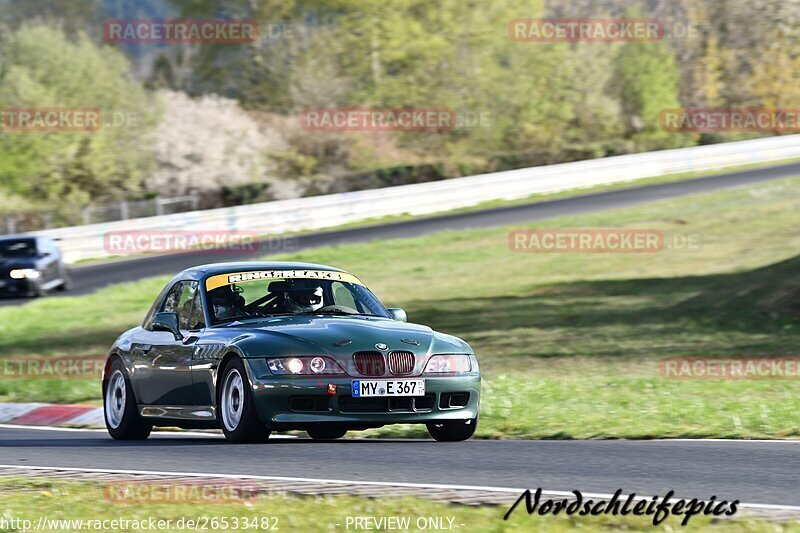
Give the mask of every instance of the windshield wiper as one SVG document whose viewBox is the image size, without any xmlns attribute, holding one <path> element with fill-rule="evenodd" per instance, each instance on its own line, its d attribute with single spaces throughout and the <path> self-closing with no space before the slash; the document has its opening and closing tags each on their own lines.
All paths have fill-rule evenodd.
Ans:
<svg viewBox="0 0 800 533">
<path fill-rule="evenodd" d="M 353 317 L 368 317 L 389 318 L 382 315 L 363 313 L 350 313 L 342 311 L 328 310 L 320 310 L 316 311 L 312 311 L 296 313 L 296 315 L 339 315 Z"/>
<path fill-rule="evenodd" d="M 296 313 L 294 314 L 299 315 L 335 315 L 354 316 L 358 316 L 358 313 L 348 313 L 343 311 L 329 310 L 319 310 L 315 311 L 308 311 Z"/>
<path fill-rule="evenodd" d="M 244 319 L 248 317 L 241 316 L 236 318 L 231 319 L 213 324 L 217 327 L 226 327 L 242 325 L 241 319 Z"/>
<path fill-rule="evenodd" d="M 350 313 L 342 311 L 330 310 L 312 311 L 293 313 L 276 313 L 260 315 L 256 317 L 252 317 L 242 316 L 227 322 L 220 323 L 215 326 L 220 327 L 234 327 L 274 317 L 299 316 L 322 315 L 327 315 L 332 316 L 337 315 L 351 317 L 365 317 L 388 318 L 382 315 L 362 313 Z"/>
<path fill-rule="evenodd" d="M 263 320 L 264 317 L 260 316 L 256 317 L 248 315 L 236 315 L 235 317 L 229 318 L 224 321 L 214 324 L 214 326 L 219 327 L 233 327 Z"/>
</svg>

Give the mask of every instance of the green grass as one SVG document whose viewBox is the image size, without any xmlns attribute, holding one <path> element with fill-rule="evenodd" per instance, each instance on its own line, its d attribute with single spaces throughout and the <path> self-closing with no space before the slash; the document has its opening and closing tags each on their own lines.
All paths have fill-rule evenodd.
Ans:
<svg viewBox="0 0 800 533">
<path fill-rule="evenodd" d="M 240 524 L 268 517 L 266 525 L 277 525 L 279 531 L 296 531 L 355 530 L 352 522 L 347 529 L 347 517 L 410 517 L 412 525 L 420 518 L 442 518 L 447 525 L 449 517 L 453 519 L 453 531 L 589 531 L 622 529 L 636 531 L 671 531 L 680 526 L 681 517 L 669 517 L 655 529 L 651 517 L 624 517 L 604 516 L 596 517 L 527 515 L 522 507 L 506 522 L 502 518 L 510 506 L 492 507 L 473 507 L 441 503 L 420 499 L 388 497 L 383 499 L 371 499 L 346 496 L 303 497 L 278 494 L 263 494 L 246 503 L 165 503 L 107 502 L 103 485 L 98 482 L 82 482 L 47 479 L 2 478 L 0 482 L 0 507 L 6 520 L 16 519 L 30 520 L 34 528 L 42 516 L 50 520 L 137 520 L 146 522 L 151 518 L 173 525 L 160 531 L 181 531 L 176 527 L 181 519 L 197 521 L 205 517 L 210 528 L 211 519 L 222 525 L 226 519 L 232 531 L 235 518 Z M 774 523 L 749 519 L 741 519 L 713 521 L 707 517 L 691 517 L 687 530 L 746 532 L 778 532 L 799 531 L 797 523 Z M 72 528 L 63 524 L 57 531 L 80 531 L 73 522 Z M 403 531 L 421 531 L 414 527 Z M 126 531 L 140 531 L 132 527 Z M 261 528 L 249 530 L 268 531 Z"/>
<path fill-rule="evenodd" d="M 664 356 L 716 356 L 797 355 L 800 350 L 800 209 L 800 177 L 617 210 L 555 219 L 519 226 L 540 229 L 603 227 L 645 228 L 701 236 L 701 250 L 668 250 L 655 254 L 519 254 L 508 251 L 508 227 L 442 233 L 419 238 L 332 247 L 292 254 L 286 258 L 332 264 L 356 273 L 390 306 L 406 307 L 412 320 L 464 338 L 477 350 L 485 377 L 479 436 L 527 438 L 713 437 L 780 438 L 800 436 L 800 384 L 797 380 L 681 381 L 661 378 L 657 365 Z M 0 308 L 0 354 L 103 354 L 119 332 L 139 322 L 168 277 L 112 286 L 93 295 L 37 301 L 18 308 Z M 0 398 L 14 400 L 98 401 L 99 384 L 82 380 L 0 380 Z M 420 434 L 420 428 L 390 427 L 377 434 Z"/>
</svg>

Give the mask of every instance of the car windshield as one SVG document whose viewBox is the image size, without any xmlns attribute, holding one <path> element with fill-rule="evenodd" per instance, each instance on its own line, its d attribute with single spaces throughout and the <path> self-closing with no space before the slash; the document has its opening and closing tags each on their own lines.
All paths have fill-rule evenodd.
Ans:
<svg viewBox="0 0 800 533">
<path fill-rule="evenodd" d="M 207 298 L 213 325 L 239 320 L 284 315 L 352 315 L 390 317 L 389 313 L 374 294 L 356 280 L 303 278 L 259 279 L 230 283 L 214 286 L 210 278 L 207 284 Z"/>
<path fill-rule="evenodd" d="M 0 258 L 30 258 L 36 256 L 36 244 L 34 239 L 8 239 L 6 240 L 0 240 Z"/>
</svg>

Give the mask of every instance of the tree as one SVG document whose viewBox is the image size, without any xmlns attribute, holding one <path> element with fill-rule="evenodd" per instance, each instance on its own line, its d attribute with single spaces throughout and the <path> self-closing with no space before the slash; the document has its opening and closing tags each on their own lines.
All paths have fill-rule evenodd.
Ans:
<svg viewBox="0 0 800 533">
<path fill-rule="evenodd" d="M 786 46 L 787 40 L 783 35 L 775 34 L 773 43 L 763 51 L 763 62 L 754 65 L 753 72 L 747 84 L 752 98 L 751 105 L 772 108 L 797 108 L 797 104 L 800 100 L 800 86 L 797 73 L 800 68 L 800 59 L 794 48 Z"/>
<path fill-rule="evenodd" d="M 667 132 L 661 126 L 661 114 L 663 110 L 679 108 L 679 73 L 673 57 L 666 45 L 661 41 L 653 42 L 625 42 L 616 58 L 616 88 L 627 122 L 626 127 L 627 133 L 639 150 L 646 150 L 670 148 L 689 144 L 690 139 L 686 135 Z"/>
<path fill-rule="evenodd" d="M 93 131 L 0 131 L 0 188 L 40 202 L 63 206 L 86 203 L 91 200 L 117 198 L 139 190 L 142 177 L 152 163 L 147 134 L 155 118 L 152 103 L 141 85 L 128 79 L 128 62 L 122 54 L 109 47 L 95 45 L 83 34 L 71 41 L 60 29 L 39 25 L 25 25 L 0 40 L 0 100 L 4 108 L 42 108 L 97 109 L 103 113 L 102 125 Z"/>
<path fill-rule="evenodd" d="M 51 0 L 0 0 L 0 23 L 7 28 L 17 28 L 26 24 L 45 24 L 62 28 L 69 36 L 74 36 L 82 32 L 98 38 L 102 35 L 103 19 L 104 19 L 103 0 L 73 0 L 58 2 Z"/>
<path fill-rule="evenodd" d="M 269 193 L 276 197 L 291 196 L 290 183 L 278 183 L 273 174 L 267 155 L 286 149 L 281 136 L 276 130 L 262 126 L 250 115 L 241 109 L 237 100 L 208 95 L 194 100 L 184 93 L 162 90 L 157 93 L 164 109 L 164 118 L 156 129 L 154 148 L 159 167 L 144 180 L 148 190 L 156 190 L 165 195 L 181 195 L 189 193 L 216 193 L 224 187 L 233 188 L 254 183 L 270 185 Z"/>
</svg>

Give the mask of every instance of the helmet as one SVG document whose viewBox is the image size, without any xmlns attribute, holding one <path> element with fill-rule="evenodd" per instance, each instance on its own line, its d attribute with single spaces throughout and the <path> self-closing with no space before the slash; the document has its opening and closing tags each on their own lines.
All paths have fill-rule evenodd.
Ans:
<svg viewBox="0 0 800 533">
<path fill-rule="evenodd" d="M 315 311 L 323 307 L 323 290 L 322 286 L 312 283 L 293 283 L 286 286 L 284 294 L 285 305 L 288 311 L 294 313 L 306 313 Z"/>
<path fill-rule="evenodd" d="M 218 319 L 223 319 L 232 317 L 240 314 L 236 309 L 241 297 L 234 286 L 224 286 L 211 290 L 209 294 L 214 317 Z"/>
</svg>

